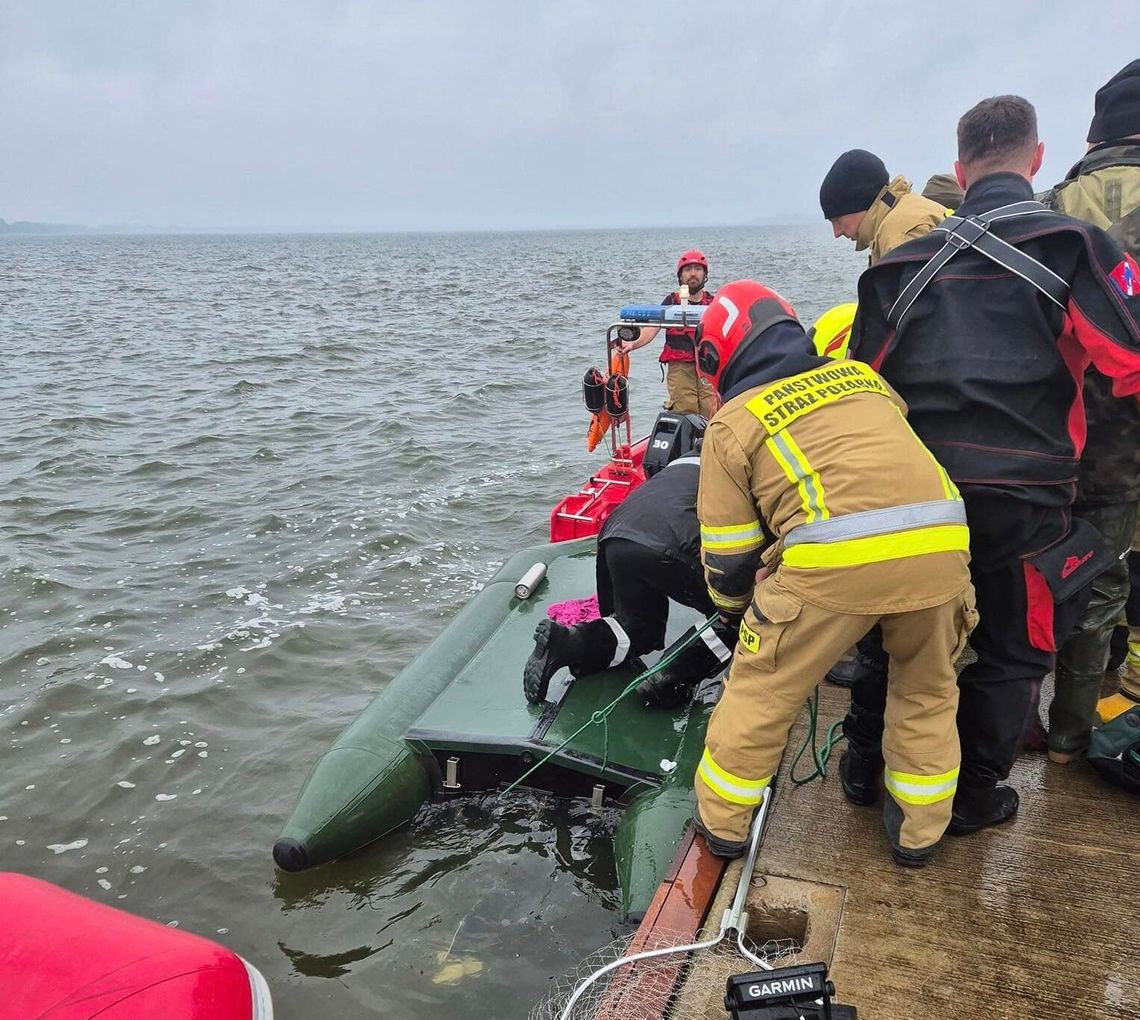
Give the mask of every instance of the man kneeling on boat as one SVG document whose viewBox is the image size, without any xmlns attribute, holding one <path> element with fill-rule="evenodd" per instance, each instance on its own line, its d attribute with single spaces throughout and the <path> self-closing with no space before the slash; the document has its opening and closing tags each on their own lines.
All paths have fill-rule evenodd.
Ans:
<svg viewBox="0 0 1140 1020">
<path fill-rule="evenodd" d="M 790 729 L 802 702 L 842 653 L 877 623 L 891 664 L 883 753 L 886 760 L 884 821 L 893 857 L 901 865 L 924 865 L 949 824 L 961 756 L 955 721 L 958 692 L 953 664 L 977 618 L 969 572 L 969 538 L 963 501 L 946 473 L 906 423 L 904 402 L 868 365 L 817 356 L 787 301 L 759 283 L 744 280 L 722 287 L 697 329 L 697 366 L 726 402 L 705 432 L 698 502 L 704 567 L 712 599 L 725 614 L 744 614 L 724 694 L 709 720 L 705 751 L 696 776 L 697 825 L 716 854 L 734 857 L 744 850 L 752 816 L 776 770 Z"/>
<path fill-rule="evenodd" d="M 700 535 L 696 507 L 700 459 L 695 449 L 673 460 L 628 495 L 604 523 L 598 540 L 597 587 L 600 618 L 570 627 L 544 619 L 535 631 L 535 648 L 524 668 L 524 694 L 532 704 L 545 699 L 550 679 L 565 665 L 577 676 L 602 671 L 664 647 L 670 599 L 694 609 L 706 617 L 718 612 L 709 597 L 700 562 Z M 677 659 L 641 684 L 638 690 L 650 707 L 673 709 L 687 703 L 699 682 L 720 672 L 729 662 L 738 634 L 735 623 L 723 623 L 707 629 Z M 692 416 L 692 420 L 703 428 L 704 419 Z"/>
</svg>

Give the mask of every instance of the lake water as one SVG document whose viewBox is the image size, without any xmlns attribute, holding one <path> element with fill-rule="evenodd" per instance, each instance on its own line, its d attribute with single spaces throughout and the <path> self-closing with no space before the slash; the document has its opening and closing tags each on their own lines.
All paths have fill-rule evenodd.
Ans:
<svg viewBox="0 0 1140 1020">
<path fill-rule="evenodd" d="M 296 876 L 276 872 L 269 852 L 311 763 L 517 547 L 546 540 L 549 508 L 602 462 L 587 452 L 579 382 L 585 367 L 601 363 L 603 331 L 623 302 L 659 300 L 672 286 L 676 253 L 698 244 L 712 259 L 712 283 L 753 276 L 781 290 L 808 323 L 831 304 L 851 299 L 864 259 L 821 227 L 442 235 L 63 237 L 0 238 L 0 868 L 32 874 L 112 905 L 218 939 L 254 962 L 269 980 L 279 1017 L 524 1017 L 551 978 L 621 931 L 607 820 L 525 795 L 428 806 L 411 826 L 348 861 Z M 660 341 L 634 355 L 631 390 L 635 430 L 648 431 L 665 391 L 656 361 Z"/>
</svg>

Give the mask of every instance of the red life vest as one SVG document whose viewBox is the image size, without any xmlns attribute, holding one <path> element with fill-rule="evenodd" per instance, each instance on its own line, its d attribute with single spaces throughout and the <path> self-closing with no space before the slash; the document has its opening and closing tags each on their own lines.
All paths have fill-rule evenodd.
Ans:
<svg viewBox="0 0 1140 1020">
<path fill-rule="evenodd" d="M 689 328 L 668 328 L 665 333 L 665 344 L 659 359 L 661 363 L 678 362 L 695 362 L 694 343 L 695 328 Z M 715 295 L 707 290 L 701 290 L 699 297 L 690 300 L 690 304 L 708 306 L 713 300 Z M 676 292 L 672 292 L 662 301 L 662 305 L 675 305 L 680 303 Z"/>
</svg>

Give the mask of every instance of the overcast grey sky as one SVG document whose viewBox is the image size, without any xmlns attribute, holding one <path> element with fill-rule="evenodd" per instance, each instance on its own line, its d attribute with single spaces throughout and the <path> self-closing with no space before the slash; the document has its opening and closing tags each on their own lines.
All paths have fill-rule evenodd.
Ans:
<svg viewBox="0 0 1140 1020">
<path fill-rule="evenodd" d="M 429 0 L 4 0 L 0 5 L 0 217 L 95 224 L 123 222 L 161 226 L 384 230 L 733 224 L 769 216 L 818 217 L 818 184 L 835 156 L 849 147 L 868 147 L 918 183 L 952 164 L 956 118 L 979 98 L 1008 91 L 1035 102 L 1048 154 L 1038 185 L 1052 184 L 1082 152 L 1096 88 L 1140 51 L 1140 2 L 1131 0 L 1088 3 L 1008 2 L 688 2 Z"/>
</svg>

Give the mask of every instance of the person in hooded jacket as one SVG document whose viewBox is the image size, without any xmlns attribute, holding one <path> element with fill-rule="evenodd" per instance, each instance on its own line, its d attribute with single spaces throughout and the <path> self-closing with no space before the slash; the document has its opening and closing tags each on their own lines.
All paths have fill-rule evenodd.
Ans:
<svg viewBox="0 0 1140 1020">
<path fill-rule="evenodd" d="M 1110 379 L 1089 370 L 1084 379 L 1084 400 L 1087 430 L 1073 512 L 1102 533 L 1114 558 L 1112 566 L 1093 581 L 1090 602 L 1079 619 L 1075 631 L 1058 651 L 1055 675 L 1055 696 L 1050 706 L 1046 747 L 1051 761 L 1066 764 L 1081 756 L 1088 747 L 1107 661 L 1112 630 L 1130 594 L 1128 551 L 1137 545 L 1137 509 L 1140 498 L 1140 404 L 1116 400 Z M 1113 76 L 1097 93 L 1086 154 L 1042 200 L 1051 208 L 1100 227 L 1134 258 L 1140 257 L 1140 58 Z M 1137 654 L 1130 651 L 1130 665 L 1122 680 L 1122 694 L 1100 705 L 1102 719 L 1114 715 L 1109 706 L 1129 707 L 1140 702 L 1140 685 L 1130 698 L 1129 680 Z"/>
<path fill-rule="evenodd" d="M 884 822 L 895 862 L 909 867 L 925 864 L 949 824 L 960 759 L 954 719 L 958 696 L 953 663 L 976 619 L 968 567 L 969 535 L 963 503 L 950 478 L 905 422 L 905 405 L 869 366 L 818 356 L 786 299 L 755 281 L 738 281 L 721 288 L 697 330 L 697 366 L 726 402 L 706 431 L 702 452 L 698 511 L 704 568 L 712 600 L 725 615 L 744 613 L 725 691 L 711 717 L 696 778 L 697 824 L 714 853 L 731 857 L 744 851 L 752 817 L 777 768 L 792 723 L 802 703 L 838 656 L 877 622 L 892 662 L 883 746 L 886 762 Z"/>
<path fill-rule="evenodd" d="M 889 181 L 887 167 L 879 157 L 865 150 L 857 149 L 843 153 L 834 163 L 821 185 L 820 200 L 824 215 L 832 224 L 835 237 L 843 236 L 855 241 L 857 251 L 869 249 L 869 262 L 872 266 L 899 245 L 927 234 L 945 219 L 951 210 L 942 199 L 927 192 L 933 187 L 937 195 L 961 199 L 962 192 L 952 180 L 956 192 L 947 186 L 942 175 L 930 178 L 922 195 L 914 194 L 909 181 L 901 175 Z M 862 689 L 868 693 L 856 702 L 869 717 L 861 723 L 863 730 L 881 732 L 886 677 L 888 665 L 878 630 L 873 628 L 858 644 L 853 656 L 843 658 L 828 671 L 827 679 L 840 686 Z M 832 356 L 846 357 L 850 331 L 849 327 L 842 343 L 842 354 Z M 855 306 L 851 305 L 852 320 Z"/>
<path fill-rule="evenodd" d="M 874 265 L 891 250 L 911 239 L 925 235 L 947 216 L 947 207 L 912 192 L 910 181 L 900 175 L 889 181 L 886 166 L 879 157 L 865 150 L 855 148 L 837 158 L 822 182 L 819 195 L 824 218 L 831 222 L 834 235 L 855 241 L 857 251 L 869 250 L 870 265 Z"/>
</svg>

